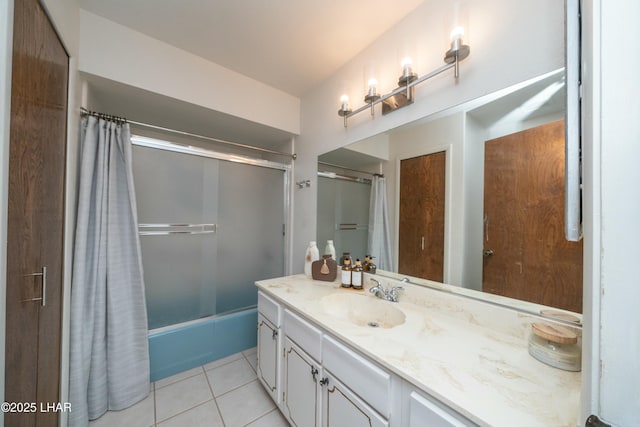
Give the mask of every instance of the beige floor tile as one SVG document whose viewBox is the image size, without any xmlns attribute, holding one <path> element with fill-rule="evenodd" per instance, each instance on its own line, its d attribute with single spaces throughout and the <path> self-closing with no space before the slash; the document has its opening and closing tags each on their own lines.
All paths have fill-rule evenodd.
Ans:
<svg viewBox="0 0 640 427">
<path fill-rule="evenodd" d="M 243 358 L 243 354 L 240 352 L 226 357 L 209 363 L 204 365 L 203 368 L 206 370 L 215 369 L 213 368 L 219 367 L 239 359 Z"/>
<path fill-rule="evenodd" d="M 204 373 L 174 383 L 156 390 L 156 422 L 159 422 L 192 408 L 213 398 L 206 378 Z"/>
<path fill-rule="evenodd" d="M 89 423 L 89 427 L 111 427 L 116 426 L 139 427 L 148 427 L 154 425 L 154 396 L 152 391 L 147 398 L 129 408 L 119 411 L 109 411 L 99 418 Z"/>
<path fill-rule="evenodd" d="M 215 402 L 212 400 L 184 412 L 157 424 L 157 427 L 225 427 L 220 416 Z"/>
<path fill-rule="evenodd" d="M 268 413 L 275 408 L 275 404 L 257 380 L 225 394 L 217 398 L 217 402 L 226 427 L 242 427 Z"/>
<path fill-rule="evenodd" d="M 242 353 L 245 357 L 254 356 L 257 354 L 257 347 L 255 347 L 242 351 Z"/>
<path fill-rule="evenodd" d="M 207 376 L 213 392 L 216 397 L 248 383 L 256 379 L 256 375 L 249 363 L 243 356 L 242 358 L 219 367 L 206 371 Z"/>
<path fill-rule="evenodd" d="M 257 371 L 257 348 L 255 347 L 244 351 L 243 350 L 243 354 L 250 364 L 254 371 Z"/>
<path fill-rule="evenodd" d="M 195 376 L 204 372 L 202 366 L 201 366 L 185 371 L 179 373 L 159 380 L 155 382 L 156 389 L 158 389 L 182 380 L 188 378 Z"/>
<path fill-rule="evenodd" d="M 278 409 L 274 409 L 274 410 L 247 425 L 246 427 L 289 427 L 290 425 L 283 416 Z"/>
</svg>

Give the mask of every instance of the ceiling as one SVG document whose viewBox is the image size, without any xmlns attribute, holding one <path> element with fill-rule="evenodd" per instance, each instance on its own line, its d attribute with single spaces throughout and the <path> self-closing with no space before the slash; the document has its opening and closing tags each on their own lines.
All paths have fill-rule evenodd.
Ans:
<svg viewBox="0 0 640 427">
<path fill-rule="evenodd" d="M 418 6 L 424 0 L 171 0 L 80 0 L 81 8 L 206 59 L 295 96 L 300 97 L 333 74 L 353 57 Z"/>
</svg>

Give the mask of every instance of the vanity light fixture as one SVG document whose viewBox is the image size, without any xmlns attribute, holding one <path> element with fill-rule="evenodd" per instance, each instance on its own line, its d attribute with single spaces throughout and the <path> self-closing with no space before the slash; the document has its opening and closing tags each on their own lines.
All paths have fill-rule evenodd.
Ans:
<svg viewBox="0 0 640 427">
<path fill-rule="evenodd" d="M 344 119 L 344 127 L 347 128 L 347 119 L 370 108 L 372 117 L 374 114 L 374 106 L 381 102 L 383 115 L 389 113 L 414 102 L 415 86 L 454 67 L 454 77 L 459 79 L 459 62 L 465 59 L 470 54 L 470 46 L 463 44 L 464 28 L 456 27 L 451 33 L 451 47 L 445 54 L 444 59 L 445 65 L 431 72 L 420 77 L 412 70 L 412 60 L 408 57 L 404 58 L 401 63 L 402 73 L 398 80 L 398 87 L 385 95 L 379 95 L 376 90 L 377 82 L 376 78 L 371 78 L 368 83 L 368 92 L 363 100 L 367 104 L 353 111 L 348 104 L 349 99 L 346 94 L 341 96 L 341 107 L 338 111 L 338 115 Z"/>
</svg>

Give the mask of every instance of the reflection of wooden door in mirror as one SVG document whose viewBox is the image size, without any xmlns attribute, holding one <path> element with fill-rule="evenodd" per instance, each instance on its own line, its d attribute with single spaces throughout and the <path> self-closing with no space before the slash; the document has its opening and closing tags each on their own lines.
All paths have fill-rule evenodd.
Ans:
<svg viewBox="0 0 640 427">
<path fill-rule="evenodd" d="M 445 151 L 407 159 L 401 161 L 400 172 L 399 238 L 398 273 L 443 282 L 444 260 L 444 230 L 446 153 Z"/>
<path fill-rule="evenodd" d="M 483 291 L 577 312 L 582 312 L 582 242 L 568 242 L 564 236 L 564 120 L 554 122 L 485 142 L 484 240 Z"/>
</svg>

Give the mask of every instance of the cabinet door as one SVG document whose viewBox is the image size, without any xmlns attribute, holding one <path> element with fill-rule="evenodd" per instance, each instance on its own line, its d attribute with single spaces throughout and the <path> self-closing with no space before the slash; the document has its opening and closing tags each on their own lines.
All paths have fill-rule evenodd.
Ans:
<svg viewBox="0 0 640 427">
<path fill-rule="evenodd" d="M 257 371 L 258 377 L 276 403 L 279 403 L 278 396 L 277 376 L 278 350 L 278 329 L 261 314 L 259 312 L 258 317 L 258 332 Z"/>
<path fill-rule="evenodd" d="M 323 392 L 323 401 L 324 427 L 388 427 L 389 423 L 345 386 L 329 374 L 325 372 L 323 380 L 324 391 Z"/>
<path fill-rule="evenodd" d="M 319 382 L 322 374 L 320 366 L 313 359 L 286 337 L 285 341 L 283 369 L 284 373 L 283 405 L 285 414 L 293 425 L 300 427 L 314 427 L 319 426 L 319 411 L 320 397 Z"/>
</svg>

